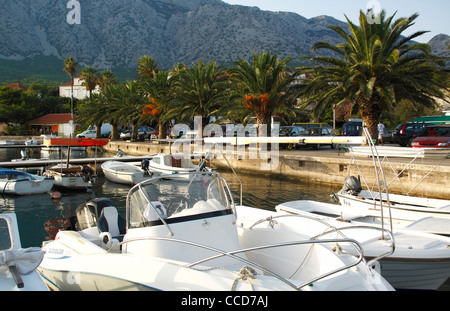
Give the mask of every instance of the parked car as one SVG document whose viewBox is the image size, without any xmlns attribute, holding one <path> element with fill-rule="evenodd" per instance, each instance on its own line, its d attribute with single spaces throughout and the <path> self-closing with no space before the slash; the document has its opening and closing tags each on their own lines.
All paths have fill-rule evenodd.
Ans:
<svg viewBox="0 0 450 311">
<path fill-rule="evenodd" d="M 90 126 L 89 128 L 76 136 L 78 138 L 95 138 L 96 136 L 96 126 Z M 111 134 L 112 129 L 112 125 L 108 123 L 106 123 L 102 125 L 101 130 L 101 138 L 109 138 Z"/>
<path fill-rule="evenodd" d="M 397 143 L 401 146 L 411 146 L 411 143 L 417 135 L 425 126 L 430 124 L 423 122 L 409 122 L 407 123 L 402 123 L 397 126 L 394 130 L 393 133 L 393 137 L 396 143 Z"/>
<path fill-rule="evenodd" d="M 393 136 L 393 132 L 391 130 L 387 129 L 385 129 L 385 133 L 386 134 L 382 135 L 383 143 L 394 143 L 396 142 Z"/>
<path fill-rule="evenodd" d="M 142 126 L 138 127 L 138 134 L 137 139 L 141 141 L 143 141 L 147 139 L 150 139 L 151 134 L 157 131 L 151 127 L 145 126 Z M 120 138 L 124 140 L 127 140 L 132 139 L 132 130 L 130 129 L 126 130 L 125 130 L 120 134 Z"/>
<path fill-rule="evenodd" d="M 450 148 L 450 125 L 430 125 L 422 129 L 422 130 L 412 142 L 410 147 L 417 148 Z"/>
<path fill-rule="evenodd" d="M 299 136 L 300 132 L 306 130 L 302 127 L 298 126 L 281 126 L 279 129 L 279 137 L 294 136 Z M 282 148 L 290 150 L 294 148 L 296 144 L 292 143 L 282 143 L 279 145 L 281 150 Z"/>
<path fill-rule="evenodd" d="M 299 136 L 327 136 L 332 137 L 336 136 L 332 128 L 321 128 L 315 127 L 317 128 L 309 128 L 299 133 Z M 304 145 L 298 144 L 298 146 L 303 147 L 311 147 L 317 149 L 318 149 L 322 146 L 329 146 L 333 149 L 335 148 L 335 144 L 333 143 L 316 143 L 314 144 L 306 144 Z"/>
<path fill-rule="evenodd" d="M 325 123 L 295 123 L 291 124 L 294 126 L 298 126 L 302 127 L 306 129 L 313 128 L 317 128 L 317 127 L 330 129 L 335 135 L 340 135 L 339 130 L 335 129 L 332 128 L 329 124 Z"/>
<path fill-rule="evenodd" d="M 348 122 L 344 124 L 342 132 L 342 135 L 347 136 L 361 136 L 363 131 L 363 123 L 362 121 L 360 122 Z"/>
</svg>

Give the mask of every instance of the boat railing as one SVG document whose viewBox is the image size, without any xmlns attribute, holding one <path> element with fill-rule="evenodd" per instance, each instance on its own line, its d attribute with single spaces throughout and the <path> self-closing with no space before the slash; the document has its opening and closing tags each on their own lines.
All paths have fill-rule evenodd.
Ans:
<svg viewBox="0 0 450 311">
<path fill-rule="evenodd" d="M 366 265 L 370 267 L 376 261 L 393 254 L 395 250 L 395 240 L 392 232 L 386 229 L 372 226 L 352 226 L 337 228 L 331 225 L 325 221 L 312 216 L 305 215 L 299 214 L 287 214 L 285 215 L 271 216 L 267 218 L 262 219 L 256 222 L 251 226 L 250 225 L 249 230 L 252 230 L 255 226 L 265 222 L 269 222 L 271 227 L 274 228 L 275 219 L 288 218 L 301 218 L 306 219 L 320 223 L 326 227 L 327 227 L 326 231 L 319 234 L 310 238 L 312 240 L 318 239 L 318 238 L 331 233 L 336 233 L 342 237 L 342 241 L 345 241 L 349 239 L 342 231 L 347 230 L 363 229 L 379 231 L 382 233 L 382 238 L 385 239 L 384 234 L 385 233 L 389 236 L 389 240 L 392 240 L 390 251 L 383 253 L 366 263 Z M 358 248 L 353 247 L 359 256 L 364 256 L 363 249 L 358 243 Z"/>
<path fill-rule="evenodd" d="M 186 268 L 195 269 L 194 267 L 209 261 L 223 257 L 228 257 L 244 263 L 262 271 L 267 274 L 271 275 L 296 290 L 300 290 L 304 287 L 312 284 L 322 279 L 351 268 L 361 263 L 364 259 L 361 245 L 356 240 L 350 239 L 333 239 L 311 240 L 284 242 L 240 249 L 231 251 L 225 251 L 201 244 L 189 241 L 162 237 L 140 237 L 123 241 L 113 246 L 108 252 L 109 254 L 114 249 L 128 243 L 147 240 L 154 241 L 162 241 L 185 244 L 204 249 L 217 253 L 217 254 L 183 266 Z M 360 256 L 355 262 L 322 274 L 318 276 L 306 281 L 299 285 L 294 284 L 286 278 L 268 269 L 253 261 L 247 259 L 236 255 L 240 254 L 265 249 L 282 247 L 299 245 L 330 244 L 334 244 L 336 243 L 349 243 L 358 248 Z M 204 271 L 214 269 L 214 267 L 209 267 Z"/>
</svg>

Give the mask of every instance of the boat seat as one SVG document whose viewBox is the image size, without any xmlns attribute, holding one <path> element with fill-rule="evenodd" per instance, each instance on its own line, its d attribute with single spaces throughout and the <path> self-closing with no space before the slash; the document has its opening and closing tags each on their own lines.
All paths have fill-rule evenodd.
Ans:
<svg viewBox="0 0 450 311">
<path fill-rule="evenodd" d="M 118 213 L 117 209 L 113 206 L 108 206 L 103 208 L 97 223 L 98 229 L 101 233 L 106 232 L 110 233 L 111 237 L 118 240 L 121 242 L 126 231 L 126 226 L 125 219 Z"/>
</svg>

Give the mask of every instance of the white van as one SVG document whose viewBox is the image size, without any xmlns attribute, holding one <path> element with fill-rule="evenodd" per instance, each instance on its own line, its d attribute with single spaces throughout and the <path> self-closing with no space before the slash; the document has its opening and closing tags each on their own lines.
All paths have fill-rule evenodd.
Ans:
<svg viewBox="0 0 450 311">
<path fill-rule="evenodd" d="M 94 126 L 90 126 L 88 129 L 81 133 L 77 135 L 77 138 L 95 138 L 96 136 L 96 127 Z M 101 130 L 101 137 L 104 138 L 108 138 L 111 133 L 112 129 L 112 125 L 108 123 L 106 123 L 102 125 Z"/>
</svg>

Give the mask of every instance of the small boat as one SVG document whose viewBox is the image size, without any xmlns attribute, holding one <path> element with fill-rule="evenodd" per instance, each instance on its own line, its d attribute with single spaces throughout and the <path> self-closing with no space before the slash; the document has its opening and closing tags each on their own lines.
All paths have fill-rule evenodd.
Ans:
<svg viewBox="0 0 450 311">
<path fill-rule="evenodd" d="M 4 168 L 0 168 L 0 191 L 2 194 L 23 195 L 30 195 L 34 194 L 45 193 L 51 190 L 54 184 L 54 179 L 51 177 L 45 177 L 32 174 L 20 171 Z"/>
<path fill-rule="evenodd" d="M 36 247 L 23 249 L 21 243 L 16 214 L 12 213 L 2 213 L 0 217 L 0 291 L 48 291 L 48 288 L 36 270 L 42 260 L 44 255 L 44 251 Z"/>
<path fill-rule="evenodd" d="M 403 229 L 394 228 L 391 232 L 395 243 L 395 252 L 378 260 L 381 266 L 381 274 L 395 289 L 416 290 L 437 290 L 450 276 L 450 238 L 438 235 L 415 231 L 407 228 Z M 303 200 L 297 200 L 276 205 L 277 216 L 287 215 L 311 218 L 323 222 L 321 226 L 314 227 L 310 224 L 311 233 L 320 235 L 324 232 L 330 231 L 333 235 L 332 228 L 336 228 L 344 233 L 349 238 L 354 239 L 362 245 L 366 259 L 370 260 L 385 252 L 390 242 L 377 231 L 360 229 L 369 227 L 383 229 L 384 224 L 373 224 L 369 219 L 373 216 L 366 216 L 356 213 L 341 213 L 340 206 L 333 204 Z M 298 223 L 290 227 L 293 234 L 302 230 Z M 278 221 L 282 226 L 282 221 L 274 216 L 272 221 Z M 387 224 L 384 225 L 386 230 Z"/>
<path fill-rule="evenodd" d="M 38 269 L 50 288 L 57 290 L 170 290 L 174 291 L 215 290 L 264 291 L 271 290 L 394 290 L 376 271 L 366 265 L 361 252 L 357 256 L 334 252 L 332 245 L 339 243 L 349 243 L 359 250 L 357 243 L 347 239 L 332 239 L 311 241 L 308 236 L 303 241 L 292 239 L 292 234 L 283 235 L 267 244 L 264 240 L 271 237 L 273 232 L 266 230 L 242 231 L 236 220 L 236 210 L 231 192 L 225 180 L 217 172 L 197 172 L 202 178 L 168 180 L 162 175 L 148 179 L 130 188 L 127 199 L 125 219 L 108 198 L 98 198 L 78 207 L 76 215 L 70 218 L 51 220 L 46 229 L 52 236 L 42 244 L 46 254 Z M 281 256 L 282 249 L 287 249 Z"/>
<path fill-rule="evenodd" d="M 47 168 L 44 173 L 46 176 L 54 178 L 54 186 L 60 188 L 71 190 L 86 190 L 91 189 L 93 185 L 97 178 L 92 168 L 88 166 L 74 165 L 59 164 L 54 166 Z"/>
<path fill-rule="evenodd" d="M 110 181 L 117 183 L 133 185 L 142 182 L 146 177 L 149 178 L 149 176 L 145 176 L 146 172 L 141 168 L 133 164 L 128 163 L 119 161 L 105 161 L 101 166 L 106 178 Z"/>
<path fill-rule="evenodd" d="M 9 140 L 0 140 L 0 145 L 14 145 L 15 143 L 15 141 Z"/>
<path fill-rule="evenodd" d="M 152 175 L 165 175 L 165 178 L 176 179 L 181 178 L 185 179 L 189 179 L 197 172 L 204 170 L 211 171 L 211 168 L 205 166 L 205 161 L 200 161 L 199 165 L 193 164 L 190 158 L 186 159 L 183 154 L 166 154 L 160 153 L 153 156 L 147 163 L 143 164 L 143 167 Z"/>
<path fill-rule="evenodd" d="M 385 211 L 386 215 L 388 214 L 388 208 L 390 208 L 393 214 L 399 217 L 393 216 L 395 218 L 403 218 L 410 214 L 410 217 L 420 218 L 433 216 L 434 217 L 442 217 L 450 219 L 450 200 L 426 198 L 396 194 L 381 192 L 381 201 L 380 198 L 380 193 L 372 190 L 362 190 L 360 181 L 354 176 L 350 176 L 345 179 L 343 188 L 335 194 L 342 205 L 360 209 L 364 211 L 372 210 L 380 212 L 381 205 Z"/>
</svg>

